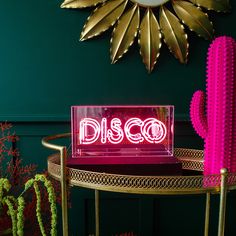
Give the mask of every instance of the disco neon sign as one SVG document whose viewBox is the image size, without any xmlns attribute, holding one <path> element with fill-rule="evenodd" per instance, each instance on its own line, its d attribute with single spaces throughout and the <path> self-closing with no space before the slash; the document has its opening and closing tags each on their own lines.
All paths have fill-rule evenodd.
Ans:
<svg viewBox="0 0 236 236">
<path fill-rule="evenodd" d="M 139 118 L 135 117 L 130 117 L 126 122 L 122 122 L 120 118 L 112 118 L 109 122 L 107 118 L 102 118 L 100 122 L 93 118 L 83 118 L 80 122 L 79 127 L 79 138 L 80 144 L 86 145 L 90 145 L 98 142 L 102 144 L 118 144 L 122 143 L 125 138 L 129 143 L 134 144 L 146 143 L 155 144 L 161 143 L 166 137 L 167 133 L 167 129 L 165 124 L 159 120 L 155 118 L 150 117 L 143 120 Z"/>
<path fill-rule="evenodd" d="M 174 137 L 174 107 L 170 105 L 151 105 L 119 106 L 106 105 L 102 106 L 72 106 L 71 111 L 71 134 L 72 149 L 71 158 L 68 158 L 67 165 L 79 165 L 79 168 L 92 171 L 132 174 L 146 174 L 151 175 L 171 173 L 176 168 L 180 171 L 182 166 L 174 156 L 174 147 L 173 143 Z M 161 169 L 167 167 L 166 172 Z M 148 174 L 146 171 L 148 168 Z"/>
</svg>

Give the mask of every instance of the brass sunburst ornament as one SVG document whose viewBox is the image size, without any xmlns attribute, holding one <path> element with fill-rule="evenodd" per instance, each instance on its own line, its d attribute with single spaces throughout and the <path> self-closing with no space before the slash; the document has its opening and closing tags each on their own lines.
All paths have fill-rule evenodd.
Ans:
<svg viewBox="0 0 236 236">
<path fill-rule="evenodd" d="M 81 41 L 89 39 L 102 33 L 111 27 L 115 25 L 112 33 L 110 54 L 112 63 L 114 63 L 122 57 L 133 43 L 137 35 L 140 48 L 140 53 L 147 69 L 150 73 L 153 69 L 159 56 L 163 38 L 169 49 L 181 63 L 187 63 L 188 53 L 188 42 L 187 35 L 184 29 L 187 26 L 190 30 L 195 32 L 197 35 L 206 39 L 211 39 L 213 36 L 213 26 L 204 10 L 213 10 L 219 12 L 226 12 L 230 10 L 229 0 L 65 0 L 60 7 L 65 8 L 77 8 L 96 7 L 92 14 L 88 17 L 87 21 L 83 28 L 80 39 Z M 144 8 L 145 10 L 144 14 L 140 22 L 140 14 Z"/>
</svg>

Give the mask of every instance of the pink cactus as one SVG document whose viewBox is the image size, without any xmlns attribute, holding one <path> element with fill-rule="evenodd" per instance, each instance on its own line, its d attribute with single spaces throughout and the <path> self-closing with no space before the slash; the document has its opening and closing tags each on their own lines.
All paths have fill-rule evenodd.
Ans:
<svg viewBox="0 0 236 236">
<path fill-rule="evenodd" d="M 236 172 L 236 74 L 236 43 L 234 39 L 226 36 L 215 38 L 208 51 L 207 76 L 206 114 L 205 116 L 204 95 L 204 91 L 196 91 L 193 96 L 190 109 L 190 115 L 193 126 L 198 134 L 205 140 L 204 151 L 204 175 L 215 174 L 219 174 L 221 168 L 228 168 L 228 172 Z"/>
</svg>

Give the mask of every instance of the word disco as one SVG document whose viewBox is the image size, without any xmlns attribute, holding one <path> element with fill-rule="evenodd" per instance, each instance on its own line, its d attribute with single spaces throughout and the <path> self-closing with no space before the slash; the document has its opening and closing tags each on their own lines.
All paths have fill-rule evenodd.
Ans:
<svg viewBox="0 0 236 236">
<path fill-rule="evenodd" d="M 109 123 L 109 128 L 108 126 L 108 122 L 107 118 L 102 118 L 100 124 L 96 119 L 90 118 L 85 118 L 80 121 L 80 130 L 79 134 L 80 144 L 86 144 L 84 145 L 92 144 L 99 141 L 103 144 L 109 143 L 114 144 L 118 144 L 122 142 L 125 137 L 130 143 L 135 144 L 141 143 L 146 141 L 146 142 L 154 144 L 160 143 L 166 138 L 167 130 L 165 124 L 159 120 L 154 118 L 149 118 L 142 120 L 139 118 L 131 118 L 126 121 L 124 126 L 119 118 L 113 118 Z"/>
</svg>

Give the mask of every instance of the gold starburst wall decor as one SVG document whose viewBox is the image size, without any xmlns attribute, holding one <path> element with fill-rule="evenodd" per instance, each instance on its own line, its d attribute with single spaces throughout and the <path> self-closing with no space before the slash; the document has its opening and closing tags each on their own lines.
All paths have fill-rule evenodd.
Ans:
<svg viewBox="0 0 236 236">
<path fill-rule="evenodd" d="M 146 67 L 149 72 L 153 70 L 160 53 L 163 38 L 171 53 L 182 63 L 187 63 L 188 55 L 188 39 L 184 28 L 187 27 L 192 31 L 194 31 L 197 35 L 206 39 L 211 39 L 213 36 L 213 26 L 206 12 L 208 10 L 213 10 L 219 12 L 227 12 L 230 8 L 229 0 L 65 0 L 60 7 L 65 8 L 77 8 L 96 7 L 92 14 L 88 18 L 83 28 L 80 39 L 81 41 L 89 39 L 99 35 L 114 25 L 111 40 L 110 56 L 113 64 L 122 57 L 128 50 L 133 43 L 137 35 L 140 48 L 140 53 Z M 140 20 L 140 14 L 143 18 Z"/>
</svg>

